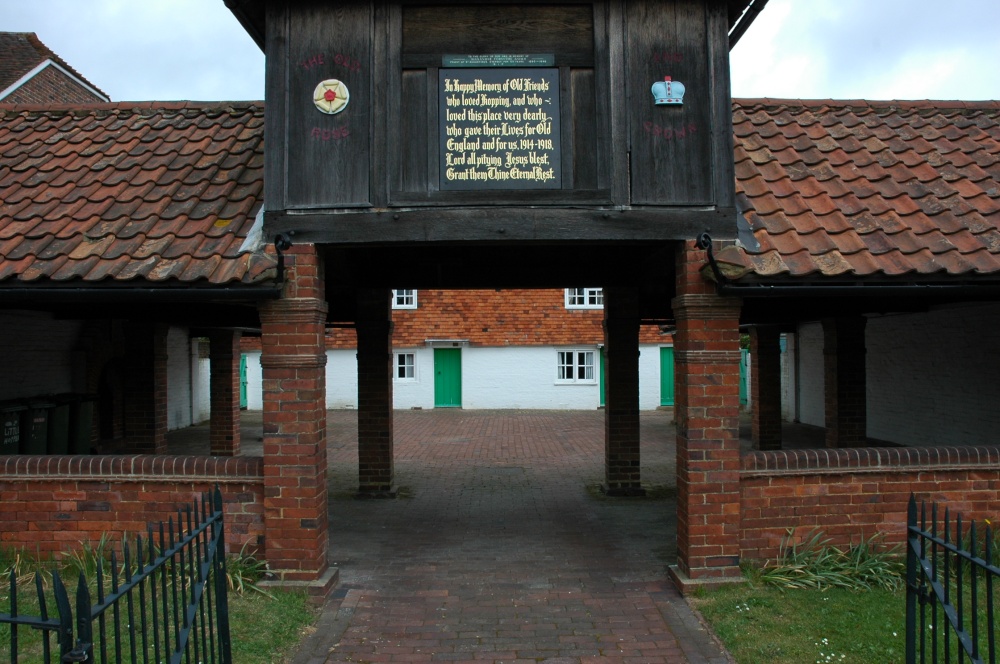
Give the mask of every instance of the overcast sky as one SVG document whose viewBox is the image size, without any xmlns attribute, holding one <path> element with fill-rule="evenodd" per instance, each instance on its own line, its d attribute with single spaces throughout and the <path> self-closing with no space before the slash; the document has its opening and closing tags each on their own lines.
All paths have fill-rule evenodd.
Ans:
<svg viewBox="0 0 1000 664">
<path fill-rule="evenodd" d="M 734 97 L 910 99 L 1000 99 L 1000 0 L 771 0 L 731 54 Z M 114 100 L 239 100 L 263 98 L 263 55 L 221 0 L 0 0 L 0 31 L 35 32 L 44 43 Z"/>
</svg>

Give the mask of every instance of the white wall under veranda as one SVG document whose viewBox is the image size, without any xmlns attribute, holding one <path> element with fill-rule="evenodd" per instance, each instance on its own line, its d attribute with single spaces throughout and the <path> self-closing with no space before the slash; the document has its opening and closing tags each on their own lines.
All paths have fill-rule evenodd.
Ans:
<svg viewBox="0 0 1000 664">
<path fill-rule="evenodd" d="M 969 304 L 936 309 L 926 313 L 870 316 L 866 325 L 866 370 L 867 436 L 872 439 L 911 445 L 984 445 L 1000 443 L 1000 380 L 1000 352 L 1000 304 Z M 797 342 L 800 422 L 825 427 L 823 372 L 823 338 L 821 324 L 800 325 Z"/>
<path fill-rule="evenodd" d="M 188 337 L 187 330 L 171 327 L 167 334 L 167 376 L 168 430 L 174 430 L 191 424 L 191 390 L 190 386 L 191 370 L 191 343 Z"/>
<path fill-rule="evenodd" d="M 1000 304 L 979 304 L 936 309 L 927 313 L 871 317 L 866 325 L 868 432 L 870 438 L 915 445 L 988 445 L 1000 442 L 1000 318 Z"/>
<path fill-rule="evenodd" d="M 557 348 L 549 346 L 534 347 L 462 347 L 462 408 L 470 409 L 596 409 L 600 402 L 599 383 L 573 384 L 557 384 L 556 379 Z M 393 380 L 394 409 L 434 408 L 434 349 L 427 347 L 404 349 L 415 354 L 415 376 L 413 380 Z M 357 408 L 357 375 L 356 350 L 327 350 L 327 408 Z M 660 367 L 658 346 L 642 346 L 640 352 L 640 409 L 656 409 L 660 402 Z M 248 410 L 263 409 L 260 352 L 247 352 Z"/>
<path fill-rule="evenodd" d="M 820 323 L 809 323 L 798 327 L 796 355 L 799 396 L 798 400 L 799 422 L 817 426 L 825 426 L 825 400 L 823 350 L 823 331 Z"/>
</svg>

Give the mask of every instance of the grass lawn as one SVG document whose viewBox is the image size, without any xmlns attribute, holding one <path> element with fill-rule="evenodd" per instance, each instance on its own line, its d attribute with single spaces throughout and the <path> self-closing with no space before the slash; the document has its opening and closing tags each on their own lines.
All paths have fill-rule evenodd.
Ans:
<svg viewBox="0 0 1000 664">
<path fill-rule="evenodd" d="M 905 591 L 870 590 L 854 591 L 841 589 L 815 590 L 781 590 L 759 584 L 752 585 L 748 583 L 697 593 L 690 601 L 704 616 L 739 664 L 797 664 L 842 662 L 846 664 L 896 664 L 904 661 Z"/>
<path fill-rule="evenodd" d="M 271 598 L 252 591 L 241 594 L 229 592 L 230 625 L 233 661 L 242 664 L 280 664 L 289 660 L 317 617 L 317 609 L 310 604 L 308 596 L 302 592 L 288 592 L 270 588 Z M 18 630 L 19 642 L 19 662 L 43 662 L 40 632 L 29 628 L 22 628 Z M 21 613 L 35 613 L 37 609 L 33 586 L 27 585 L 20 594 L 19 606 Z M 9 656 L 10 640 L 10 625 L 0 625 L 0 658 Z M 9 612 L 5 578 L 0 593 L 0 613 Z M 54 610 L 50 603 L 50 613 Z M 55 638 L 51 642 L 55 648 Z"/>
<path fill-rule="evenodd" d="M 288 661 L 299 645 L 306 631 L 310 629 L 318 615 L 318 609 L 310 604 L 308 595 L 303 592 L 291 592 L 269 589 L 274 599 L 253 592 L 242 595 L 230 594 L 231 634 L 233 661 L 242 664 L 277 664 Z"/>
</svg>

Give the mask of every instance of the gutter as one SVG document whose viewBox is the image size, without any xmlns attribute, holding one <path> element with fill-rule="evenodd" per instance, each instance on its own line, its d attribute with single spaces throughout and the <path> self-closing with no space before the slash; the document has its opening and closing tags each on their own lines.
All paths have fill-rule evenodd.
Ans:
<svg viewBox="0 0 1000 664">
<path fill-rule="evenodd" d="M 752 0 L 746 9 L 729 32 L 729 48 L 731 51 L 756 18 L 759 13 L 765 8 L 768 0 Z"/>
<path fill-rule="evenodd" d="M 790 285 L 777 285 L 757 283 L 737 283 L 727 278 L 722 272 L 714 256 L 712 240 L 708 233 L 702 233 L 696 239 L 696 246 L 707 252 L 708 262 L 716 281 L 716 290 L 721 295 L 733 295 L 743 297 L 813 296 L 854 297 L 879 296 L 931 296 L 941 294 L 965 294 L 978 297 L 1000 297 L 1000 284 L 978 285 L 969 283 L 943 284 L 910 283 L 906 284 L 854 284 L 818 285 L 814 283 L 800 286 Z"/>
</svg>

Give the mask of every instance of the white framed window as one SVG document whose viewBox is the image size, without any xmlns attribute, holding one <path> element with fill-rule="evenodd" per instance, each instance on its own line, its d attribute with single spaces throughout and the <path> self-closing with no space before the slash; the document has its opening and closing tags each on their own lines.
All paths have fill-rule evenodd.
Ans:
<svg viewBox="0 0 1000 664">
<path fill-rule="evenodd" d="M 416 377 L 415 354 L 407 352 L 394 353 L 394 380 L 399 381 L 415 381 Z"/>
<path fill-rule="evenodd" d="M 598 382 L 595 366 L 596 350 L 571 349 L 557 351 L 557 375 L 556 382 L 560 384 L 585 384 Z"/>
<path fill-rule="evenodd" d="M 565 306 L 569 309 L 599 309 L 603 308 L 603 288 L 567 288 L 565 291 Z"/>
<path fill-rule="evenodd" d="M 417 291 L 412 289 L 393 289 L 392 294 L 392 309 L 417 309 Z"/>
</svg>

